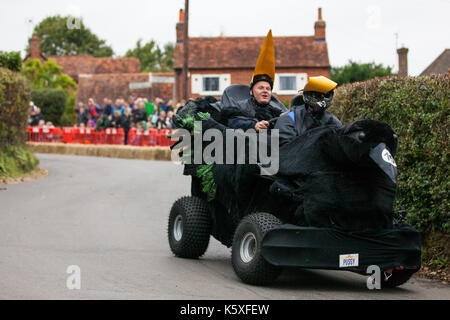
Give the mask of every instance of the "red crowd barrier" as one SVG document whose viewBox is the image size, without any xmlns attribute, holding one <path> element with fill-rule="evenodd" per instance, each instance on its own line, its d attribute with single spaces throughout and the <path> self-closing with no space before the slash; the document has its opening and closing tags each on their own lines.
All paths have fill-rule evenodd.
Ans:
<svg viewBox="0 0 450 320">
<path fill-rule="evenodd" d="M 74 127 L 52 128 L 28 127 L 28 142 L 57 142 L 85 144 L 109 144 L 120 145 L 124 144 L 125 133 L 122 128 L 108 128 L 101 131 L 97 131 L 91 128 L 80 128 Z M 170 146 L 176 141 L 172 141 L 169 136 L 169 135 L 176 130 L 166 129 L 159 130 L 155 129 L 148 129 L 146 130 L 131 128 L 128 133 L 128 145 L 141 146 Z"/>
<path fill-rule="evenodd" d="M 33 142 L 62 142 L 63 136 L 63 134 L 60 128 L 55 127 L 51 128 L 41 127 L 28 127 L 28 141 Z"/>
<path fill-rule="evenodd" d="M 173 141 L 167 136 L 176 130 L 164 129 L 159 130 L 155 129 L 145 129 L 147 130 L 137 129 L 134 128 L 129 130 L 128 137 L 128 145 L 145 146 L 170 146 L 176 141 Z"/>
</svg>

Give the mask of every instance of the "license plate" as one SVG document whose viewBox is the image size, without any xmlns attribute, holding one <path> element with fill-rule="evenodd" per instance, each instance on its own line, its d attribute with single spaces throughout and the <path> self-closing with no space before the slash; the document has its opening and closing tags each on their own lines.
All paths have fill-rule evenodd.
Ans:
<svg viewBox="0 0 450 320">
<path fill-rule="evenodd" d="M 339 256 L 339 267 L 342 268 L 351 267 L 355 267 L 359 265 L 359 254 L 344 254 Z"/>
</svg>

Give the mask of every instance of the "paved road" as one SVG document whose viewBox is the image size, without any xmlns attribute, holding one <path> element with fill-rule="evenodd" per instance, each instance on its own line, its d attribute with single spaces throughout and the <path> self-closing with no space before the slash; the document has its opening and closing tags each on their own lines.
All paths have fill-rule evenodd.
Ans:
<svg viewBox="0 0 450 320">
<path fill-rule="evenodd" d="M 181 174 L 181 167 L 169 162 L 66 156 L 39 154 L 41 166 L 49 171 L 48 177 L 15 185 L 0 185 L 0 299 L 284 299 L 450 299 L 450 287 L 416 277 L 400 288 L 385 290 L 369 291 L 366 287 L 364 276 L 342 271 L 315 271 L 292 269 L 286 270 L 275 284 L 269 287 L 257 287 L 243 284 L 233 272 L 230 260 L 230 250 L 213 239 L 204 257 L 198 260 L 188 260 L 176 258 L 171 254 L 167 241 L 167 216 L 173 201 L 189 192 L 189 179 Z M 67 268 L 72 265 L 80 266 L 81 273 L 81 289 L 69 290 L 66 285 L 68 276 Z"/>
</svg>

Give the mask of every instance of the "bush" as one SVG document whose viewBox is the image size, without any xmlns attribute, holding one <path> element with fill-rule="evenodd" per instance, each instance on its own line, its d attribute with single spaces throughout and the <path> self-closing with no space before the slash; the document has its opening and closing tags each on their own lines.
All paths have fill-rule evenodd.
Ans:
<svg viewBox="0 0 450 320">
<path fill-rule="evenodd" d="M 32 100 L 36 106 L 40 108 L 46 122 L 50 121 L 56 126 L 61 125 L 61 120 L 62 116 L 66 109 L 67 103 L 67 95 L 65 90 L 59 89 L 38 89 L 36 90 L 32 90 L 31 94 Z"/>
<path fill-rule="evenodd" d="M 0 68 L 6 68 L 11 70 L 12 71 L 18 72 L 21 70 L 22 64 L 22 58 L 21 60 L 20 52 L 16 51 L 18 52 L 0 52 Z"/>
<path fill-rule="evenodd" d="M 390 124 L 399 135 L 399 149 L 396 159 L 398 167 L 398 187 L 395 204 L 395 210 L 407 210 L 407 221 L 422 232 L 438 230 L 448 234 L 450 230 L 449 214 L 450 210 L 449 190 L 450 182 L 447 176 L 449 169 L 449 142 L 450 114 L 449 103 L 450 81 L 448 75 L 436 75 L 428 77 L 417 77 L 399 78 L 395 77 L 381 78 L 345 85 L 337 88 L 331 110 L 344 124 L 359 119 L 373 119 L 383 121 Z"/>
<path fill-rule="evenodd" d="M 27 121 L 29 113 L 30 89 L 28 82 L 24 77 L 9 70 L 8 69 L 0 68 L 0 150 L 3 146 L 10 145 L 19 145 L 25 143 L 27 135 Z"/>
</svg>

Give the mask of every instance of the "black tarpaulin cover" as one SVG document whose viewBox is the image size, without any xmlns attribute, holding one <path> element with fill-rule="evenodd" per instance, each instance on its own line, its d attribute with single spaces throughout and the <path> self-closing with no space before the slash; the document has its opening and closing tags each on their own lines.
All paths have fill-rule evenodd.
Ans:
<svg viewBox="0 0 450 320">
<path fill-rule="evenodd" d="M 262 254 L 267 261 L 275 265 L 328 269 L 339 269 L 365 273 L 368 266 L 376 265 L 382 270 L 390 269 L 401 265 L 407 269 L 419 270 L 421 263 L 421 245 L 420 234 L 413 228 L 405 224 L 395 225 L 392 229 L 366 230 L 350 232 L 332 228 L 303 227 L 289 224 L 285 224 L 267 233 L 263 239 L 262 246 Z M 347 267 L 341 264 L 341 258 L 350 255 L 357 258 L 357 265 Z"/>
</svg>

